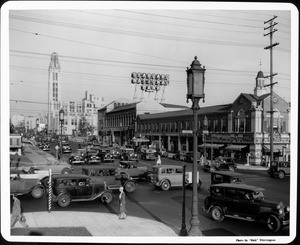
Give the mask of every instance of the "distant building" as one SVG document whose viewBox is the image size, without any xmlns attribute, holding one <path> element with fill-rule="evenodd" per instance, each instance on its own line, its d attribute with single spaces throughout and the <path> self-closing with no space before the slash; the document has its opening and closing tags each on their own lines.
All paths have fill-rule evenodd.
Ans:
<svg viewBox="0 0 300 245">
<path fill-rule="evenodd" d="M 61 97 L 62 99 L 60 72 L 61 68 L 58 57 L 58 54 L 54 52 L 51 54 L 51 58 L 48 71 L 48 114 L 47 125 L 48 133 L 55 133 L 60 134 L 61 128 L 59 120 L 59 113 L 60 109 L 64 110 L 63 134 L 70 135 L 74 135 L 78 134 L 78 127 L 80 120 L 84 117 L 88 123 L 97 127 L 97 110 L 104 105 L 104 98 L 95 96 L 96 95 L 85 90 L 85 97 L 80 101 L 62 101 Z M 94 134 L 97 134 L 96 130 Z"/>
<path fill-rule="evenodd" d="M 206 148 L 207 157 L 212 158 L 220 155 L 224 155 L 234 157 L 236 161 L 246 163 L 248 153 L 249 155 L 251 164 L 260 165 L 264 157 L 268 161 L 270 150 L 270 95 L 266 90 L 264 86 L 264 76 L 262 71 L 259 71 L 256 78 L 256 85 L 254 89 L 254 94 L 241 93 L 233 103 L 229 104 L 206 107 L 202 107 L 198 112 L 198 118 L 199 122 L 198 129 L 200 133 L 198 139 L 198 150 L 204 154 L 204 148 Z M 142 113 L 137 115 L 137 133 L 146 137 L 153 143 L 156 143 L 158 148 L 163 147 L 170 151 L 193 151 L 193 135 L 185 132 L 193 130 L 193 116 L 191 109 L 168 112 L 152 113 L 146 114 Z M 274 108 L 273 121 L 273 147 L 274 157 L 288 159 L 290 146 L 290 104 L 277 94 L 273 92 L 273 110 Z M 208 122 L 208 133 L 205 137 L 205 142 L 202 132 L 205 115 Z"/>
<path fill-rule="evenodd" d="M 179 105 L 175 105 L 163 103 L 159 103 L 158 101 L 151 99 L 145 99 L 139 102 L 129 103 L 121 103 L 117 101 L 112 102 L 102 108 L 98 110 L 98 131 L 99 137 L 102 141 L 104 143 L 108 144 L 117 143 L 121 145 L 132 143 L 132 139 L 136 136 L 137 128 L 137 115 L 159 113 L 181 109 L 186 109 L 187 107 Z"/>
</svg>

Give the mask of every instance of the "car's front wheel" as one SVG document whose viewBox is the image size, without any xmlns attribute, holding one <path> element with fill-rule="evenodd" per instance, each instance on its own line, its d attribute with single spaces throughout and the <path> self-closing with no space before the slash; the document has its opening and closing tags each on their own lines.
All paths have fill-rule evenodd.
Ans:
<svg viewBox="0 0 300 245">
<path fill-rule="evenodd" d="M 166 191 L 170 189 L 170 182 L 166 180 L 164 180 L 161 184 L 161 189 L 164 191 Z"/>
<path fill-rule="evenodd" d="M 107 204 L 111 203 L 113 199 L 113 197 L 112 193 L 108 192 L 106 192 L 102 194 L 100 198 L 101 202 Z"/>
<path fill-rule="evenodd" d="M 44 193 L 44 189 L 40 187 L 37 186 L 33 188 L 31 192 L 32 197 L 38 199 L 42 197 Z"/>
<path fill-rule="evenodd" d="M 279 219 L 279 218 L 274 215 L 270 215 L 267 219 L 266 224 L 268 228 L 270 231 L 275 232 L 279 231 L 281 227 L 281 223 Z"/>
<path fill-rule="evenodd" d="M 124 186 L 125 191 L 129 193 L 133 192 L 135 190 L 135 186 L 136 187 L 134 182 L 132 181 L 127 181 Z"/>
<path fill-rule="evenodd" d="M 71 201 L 71 199 L 69 195 L 63 194 L 58 197 L 58 201 L 57 201 L 59 206 L 61 207 L 65 207 L 69 206 L 69 205 Z"/>
<path fill-rule="evenodd" d="M 216 206 L 212 207 L 211 211 L 211 215 L 214 220 L 220 222 L 224 219 L 224 215 L 222 210 L 219 206 Z"/>
</svg>

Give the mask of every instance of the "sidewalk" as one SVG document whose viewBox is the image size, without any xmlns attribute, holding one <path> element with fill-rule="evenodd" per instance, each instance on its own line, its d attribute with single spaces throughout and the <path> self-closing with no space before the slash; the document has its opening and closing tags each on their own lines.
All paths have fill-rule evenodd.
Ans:
<svg viewBox="0 0 300 245">
<path fill-rule="evenodd" d="M 237 169 L 240 170 L 250 170 L 267 171 L 268 169 L 268 167 L 266 167 L 258 165 L 253 165 L 241 164 L 237 164 Z"/>
<path fill-rule="evenodd" d="M 118 215 L 106 213 L 88 212 L 55 211 L 50 212 L 47 211 L 43 212 L 39 212 L 23 213 L 27 220 L 26 223 L 30 226 L 27 228 L 23 228 L 21 224 L 17 223 L 14 228 L 11 228 L 13 234 L 18 228 L 34 230 L 33 228 L 54 227 L 66 227 L 70 228 L 79 227 L 85 227 L 91 236 L 167 236 L 177 236 L 174 230 L 160 222 L 155 221 L 150 219 L 146 219 L 138 217 L 130 216 L 123 220 L 119 220 Z M 23 235 L 26 231 L 22 231 Z"/>
</svg>

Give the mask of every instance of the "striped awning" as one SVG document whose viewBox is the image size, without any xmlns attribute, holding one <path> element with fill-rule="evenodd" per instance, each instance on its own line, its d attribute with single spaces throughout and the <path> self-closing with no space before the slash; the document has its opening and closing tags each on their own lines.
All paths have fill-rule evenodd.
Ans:
<svg viewBox="0 0 300 245">
<path fill-rule="evenodd" d="M 229 150 L 233 150 L 242 151 L 240 150 L 244 148 L 248 146 L 246 145 L 231 145 L 229 146 L 228 146 L 224 149 Z"/>
</svg>

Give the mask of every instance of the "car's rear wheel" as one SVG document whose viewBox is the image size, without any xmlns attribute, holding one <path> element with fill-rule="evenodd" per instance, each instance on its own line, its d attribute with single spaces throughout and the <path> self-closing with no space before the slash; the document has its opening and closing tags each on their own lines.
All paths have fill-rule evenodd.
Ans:
<svg viewBox="0 0 300 245">
<path fill-rule="evenodd" d="M 132 181 L 127 181 L 124 186 L 125 191 L 129 193 L 133 192 L 134 191 L 136 186 L 134 182 Z"/>
<path fill-rule="evenodd" d="M 285 175 L 286 174 L 282 171 L 279 171 L 278 174 L 278 178 L 280 179 L 284 179 Z"/>
<path fill-rule="evenodd" d="M 270 215 L 267 219 L 266 224 L 268 228 L 270 231 L 275 232 L 279 231 L 281 227 L 281 223 L 279 219 L 279 218 L 274 215 Z"/>
<path fill-rule="evenodd" d="M 164 180 L 161 184 L 161 189 L 164 191 L 166 191 L 170 189 L 170 182 L 166 180 Z"/>
<path fill-rule="evenodd" d="M 211 215 L 214 220 L 220 222 L 224 219 L 224 215 L 222 210 L 219 206 L 216 206 L 212 207 L 211 211 Z"/>
<path fill-rule="evenodd" d="M 59 196 L 57 201 L 59 206 L 61 207 L 65 207 L 69 206 L 69 205 L 71 201 L 71 199 L 69 195 L 63 194 Z"/>
<path fill-rule="evenodd" d="M 44 193 L 44 189 L 40 187 L 37 187 L 37 186 L 33 188 L 31 192 L 32 197 L 38 199 L 42 197 Z"/>
<path fill-rule="evenodd" d="M 68 168 L 63 168 L 65 169 L 62 169 L 61 173 L 64 174 L 70 174 L 71 172 L 72 171 Z"/>
<path fill-rule="evenodd" d="M 106 192 L 102 194 L 100 198 L 101 202 L 107 204 L 111 203 L 113 199 L 113 197 L 112 193 L 108 192 Z"/>
</svg>

